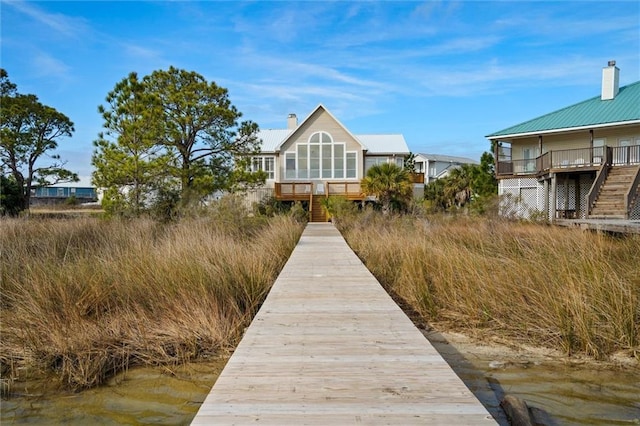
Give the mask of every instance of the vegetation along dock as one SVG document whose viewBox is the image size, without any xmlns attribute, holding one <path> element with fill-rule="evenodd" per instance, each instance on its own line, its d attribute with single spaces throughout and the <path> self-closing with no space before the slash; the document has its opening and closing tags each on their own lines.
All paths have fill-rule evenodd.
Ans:
<svg viewBox="0 0 640 426">
<path fill-rule="evenodd" d="M 434 424 L 481 425 L 496 424 L 491 415 L 466 387 L 435 349 L 390 297 L 349 247 L 338 231 L 330 224 L 310 223 L 259 311 L 193 421 L 192 425 L 256 423 L 267 424 Z"/>
</svg>

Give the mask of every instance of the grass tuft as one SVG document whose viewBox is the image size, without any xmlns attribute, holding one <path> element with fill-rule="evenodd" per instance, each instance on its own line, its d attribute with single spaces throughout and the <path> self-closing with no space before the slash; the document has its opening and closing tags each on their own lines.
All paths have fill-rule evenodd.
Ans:
<svg viewBox="0 0 640 426">
<path fill-rule="evenodd" d="M 1 336 L 0 344 L 3 390 L 25 365 L 56 372 L 65 386 L 77 390 L 99 385 L 114 374 L 135 365 L 157 365 L 176 364 L 233 348 L 264 298 L 302 233 L 302 226 L 286 215 L 269 219 L 237 216 L 235 221 L 229 220 L 233 213 L 213 211 L 212 215 L 194 218 L 175 224 L 162 224 L 144 219 L 127 221 L 80 218 L 64 220 L 38 219 L 0 219 Z"/>
<path fill-rule="evenodd" d="M 518 341 L 563 349 L 568 354 L 579 352 L 601 359 L 616 351 L 624 350 L 637 355 L 640 351 L 640 236 L 614 237 L 606 234 L 530 223 L 519 223 L 467 217 L 418 219 L 406 216 L 389 219 L 370 213 L 343 219 L 340 223 L 344 237 L 379 280 L 428 320 L 448 323 L 452 328 L 498 332 Z"/>
</svg>

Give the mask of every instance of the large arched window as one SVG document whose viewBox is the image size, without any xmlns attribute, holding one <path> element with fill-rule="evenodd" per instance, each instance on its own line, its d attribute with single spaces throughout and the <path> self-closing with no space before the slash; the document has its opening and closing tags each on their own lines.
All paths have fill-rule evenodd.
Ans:
<svg viewBox="0 0 640 426">
<path fill-rule="evenodd" d="M 320 131 L 312 134 L 306 142 L 298 143 L 294 152 L 285 152 L 285 167 L 286 179 L 334 179 L 355 178 L 357 171 L 357 151 L 346 152 L 344 142 L 335 142 L 329 133 Z"/>
<path fill-rule="evenodd" d="M 323 131 L 312 133 L 306 143 L 297 143 L 294 161 L 294 153 L 290 152 L 286 153 L 286 178 L 311 179 L 333 179 L 356 178 L 356 152 L 345 152 L 345 142 L 335 142 L 330 134 Z"/>
</svg>

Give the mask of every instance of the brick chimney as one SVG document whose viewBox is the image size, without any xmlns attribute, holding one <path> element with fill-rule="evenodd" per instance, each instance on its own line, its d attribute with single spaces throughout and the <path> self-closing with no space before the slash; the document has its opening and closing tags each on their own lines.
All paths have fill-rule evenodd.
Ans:
<svg viewBox="0 0 640 426">
<path fill-rule="evenodd" d="M 603 68 L 602 77 L 602 83 L 601 100 L 611 100 L 615 98 L 619 91 L 619 70 L 616 66 L 616 61 L 609 61 L 607 67 Z"/>
<path fill-rule="evenodd" d="M 297 128 L 298 124 L 297 115 L 292 113 L 288 115 L 287 120 L 287 129 L 293 129 Z"/>
</svg>

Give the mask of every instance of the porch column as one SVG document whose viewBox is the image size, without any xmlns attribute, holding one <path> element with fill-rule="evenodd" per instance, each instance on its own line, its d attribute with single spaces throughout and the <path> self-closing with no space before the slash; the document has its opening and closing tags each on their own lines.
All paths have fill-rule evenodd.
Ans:
<svg viewBox="0 0 640 426">
<path fill-rule="evenodd" d="M 548 217 L 550 213 L 549 196 L 549 191 L 550 187 L 549 186 L 550 180 L 548 179 L 544 179 L 543 184 L 543 209 L 546 213 Z"/>
<path fill-rule="evenodd" d="M 540 135 L 538 137 L 538 146 L 539 150 L 538 152 L 538 156 L 542 155 L 543 141 L 543 137 L 544 136 Z"/>
<path fill-rule="evenodd" d="M 498 166 L 499 160 L 499 141 L 497 140 L 492 140 L 494 155 L 494 169 L 497 176 L 499 170 Z"/>
<path fill-rule="evenodd" d="M 549 208 L 550 216 L 550 221 L 554 221 L 556 217 L 557 190 L 557 178 L 555 172 L 550 174 L 551 179 L 550 180 L 551 191 L 550 210 Z"/>
</svg>

